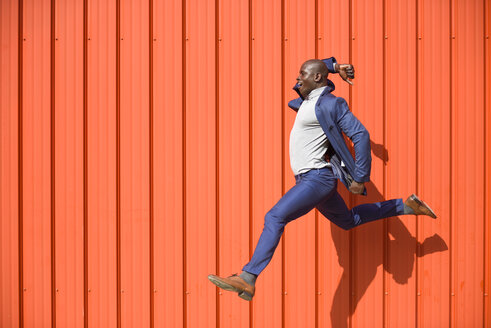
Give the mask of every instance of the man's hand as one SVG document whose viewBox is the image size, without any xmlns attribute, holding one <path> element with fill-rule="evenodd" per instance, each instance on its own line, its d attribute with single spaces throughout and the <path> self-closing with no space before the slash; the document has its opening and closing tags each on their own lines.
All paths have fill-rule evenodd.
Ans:
<svg viewBox="0 0 491 328">
<path fill-rule="evenodd" d="M 364 183 L 360 183 L 355 181 L 353 181 L 350 186 L 349 191 L 353 193 L 354 194 L 362 194 L 365 188 Z"/>
<path fill-rule="evenodd" d="M 353 85 L 352 81 L 348 79 L 354 79 L 354 68 L 352 65 L 348 64 L 335 64 L 335 71 L 338 72 L 342 79 L 351 85 Z"/>
</svg>

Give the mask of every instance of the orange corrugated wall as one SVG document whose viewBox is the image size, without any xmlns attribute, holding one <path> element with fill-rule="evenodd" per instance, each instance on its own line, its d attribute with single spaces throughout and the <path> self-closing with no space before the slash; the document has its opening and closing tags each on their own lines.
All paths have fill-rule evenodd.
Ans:
<svg viewBox="0 0 491 328">
<path fill-rule="evenodd" d="M 1 116 L 0 151 L 0 327 L 414 327 L 491 327 L 491 229 L 490 218 L 491 190 L 491 0 L 106 0 L 1 0 L 0 102 Z M 296 94 L 291 90 L 301 63 L 307 59 L 333 56 L 356 67 L 356 77 L 352 88 L 335 75 L 336 95 L 346 98 L 353 112 L 371 132 L 373 165 L 368 199 L 340 191 L 349 205 L 409 195 L 415 191 L 437 211 L 439 219 L 402 217 L 371 223 L 346 233 L 315 211 L 288 225 L 273 260 L 258 280 L 255 299 L 251 304 L 218 289 L 207 280 L 208 273 L 227 275 L 239 271 L 249 259 L 262 230 L 264 215 L 294 183 L 289 165 L 288 136 L 296 114 L 285 106 Z"/>
</svg>

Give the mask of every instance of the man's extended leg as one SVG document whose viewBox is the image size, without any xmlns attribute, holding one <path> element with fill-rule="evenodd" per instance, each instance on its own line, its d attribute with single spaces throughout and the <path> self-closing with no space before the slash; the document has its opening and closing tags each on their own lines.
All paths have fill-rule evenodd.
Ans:
<svg viewBox="0 0 491 328">
<path fill-rule="evenodd" d="M 261 273 L 270 261 L 278 244 L 282 234 L 287 223 L 304 215 L 325 199 L 330 197 L 335 190 L 336 180 L 330 168 L 326 168 L 321 170 L 313 170 L 302 176 L 298 179 L 297 184 L 288 191 L 265 216 L 264 227 L 250 262 L 243 267 L 243 271 L 258 275 Z"/>
<path fill-rule="evenodd" d="M 251 300 L 254 295 L 255 290 L 254 281 L 249 280 L 247 275 L 251 275 L 258 276 L 270 261 L 278 244 L 286 224 L 291 221 L 307 213 L 329 196 L 335 191 L 336 179 L 331 168 L 325 168 L 323 169 L 315 169 L 296 177 L 296 185 L 289 190 L 265 216 L 264 228 L 254 252 L 253 256 L 250 262 L 244 266 L 241 276 L 233 275 L 227 278 L 223 278 L 215 275 L 209 275 L 208 279 L 220 288 L 231 291 L 238 292 L 240 298 Z"/>
</svg>

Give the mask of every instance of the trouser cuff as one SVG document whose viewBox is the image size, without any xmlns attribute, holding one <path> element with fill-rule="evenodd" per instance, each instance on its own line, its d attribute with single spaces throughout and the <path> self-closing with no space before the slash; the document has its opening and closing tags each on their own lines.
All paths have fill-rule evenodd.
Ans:
<svg viewBox="0 0 491 328">
<path fill-rule="evenodd" d="M 400 198 L 396 200 L 396 207 L 397 215 L 404 215 L 404 203 L 402 198 Z"/>
</svg>

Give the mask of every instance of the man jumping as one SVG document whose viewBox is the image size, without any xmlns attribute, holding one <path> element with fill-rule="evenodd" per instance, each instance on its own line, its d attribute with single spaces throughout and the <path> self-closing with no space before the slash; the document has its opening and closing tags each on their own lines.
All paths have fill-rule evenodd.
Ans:
<svg viewBox="0 0 491 328">
<path fill-rule="evenodd" d="M 250 301 L 255 293 L 255 282 L 257 277 L 264 269 L 270 261 L 278 244 L 286 224 L 306 214 L 314 208 L 318 209 L 324 216 L 343 229 L 348 230 L 365 223 L 384 218 L 402 215 L 427 215 L 436 219 L 435 212 L 414 194 L 408 197 L 405 202 L 400 198 L 375 203 L 359 205 L 349 210 L 344 201 L 337 191 L 337 182 L 338 178 L 354 194 L 366 194 L 364 183 L 369 181 L 371 165 L 371 154 L 369 133 L 357 118 L 353 115 L 344 99 L 333 95 L 334 85 L 328 78 L 328 73 L 339 72 L 343 79 L 350 83 L 348 78 L 354 78 L 354 68 L 350 65 L 339 65 L 333 57 L 322 61 L 315 59 L 309 60 L 302 64 L 294 89 L 301 97 L 289 102 L 289 107 L 298 112 L 290 136 L 290 164 L 295 177 L 296 183 L 276 204 L 265 216 L 264 227 L 250 262 L 244 266 L 240 275 L 234 275 L 224 278 L 209 274 L 208 279 L 222 289 L 235 292 L 243 299 Z M 343 138 L 343 133 L 351 139 L 354 145 L 356 161 L 354 160 Z"/>
</svg>

